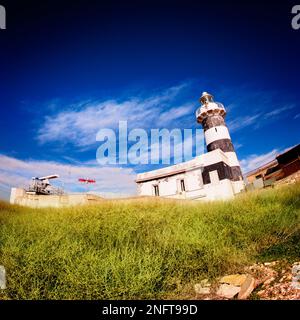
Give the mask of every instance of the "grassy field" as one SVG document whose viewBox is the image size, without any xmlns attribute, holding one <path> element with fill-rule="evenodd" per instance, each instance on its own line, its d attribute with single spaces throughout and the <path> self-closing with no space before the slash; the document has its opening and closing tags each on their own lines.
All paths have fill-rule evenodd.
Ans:
<svg viewBox="0 0 300 320">
<path fill-rule="evenodd" d="M 7 271 L 7 289 L 0 291 L 0 299 L 144 299 L 178 297 L 192 288 L 194 283 L 204 278 L 212 278 L 231 272 L 237 271 L 245 265 L 252 262 L 279 258 L 300 259 L 300 184 L 275 190 L 267 190 L 244 194 L 232 201 L 207 203 L 158 200 L 106 201 L 102 204 L 61 209 L 33 209 L 10 205 L 0 201 L 0 265 L 4 265 Z"/>
</svg>

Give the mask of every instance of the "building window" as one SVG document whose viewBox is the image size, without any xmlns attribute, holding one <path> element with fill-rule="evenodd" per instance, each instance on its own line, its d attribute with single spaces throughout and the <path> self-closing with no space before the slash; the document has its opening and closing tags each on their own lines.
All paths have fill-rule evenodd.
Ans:
<svg viewBox="0 0 300 320">
<path fill-rule="evenodd" d="M 185 190 L 185 184 L 184 179 L 181 179 L 180 182 L 181 191 L 184 192 Z"/>
<path fill-rule="evenodd" d="M 153 185 L 154 190 L 154 194 L 155 196 L 159 196 L 159 186 L 157 185 Z"/>
</svg>

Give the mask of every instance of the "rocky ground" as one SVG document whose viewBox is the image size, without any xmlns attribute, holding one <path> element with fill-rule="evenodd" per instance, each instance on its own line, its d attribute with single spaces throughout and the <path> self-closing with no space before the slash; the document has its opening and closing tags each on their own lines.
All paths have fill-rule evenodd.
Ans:
<svg viewBox="0 0 300 320">
<path fill-rule="evenodd" d="M 195 285 L 194 287 L 197 299 L 212 300 L 220 300 L 239 299 L 243 300 L 248 299 L 273 300 L 300 300 L 300 262 L 297 262 L 290 264 L 285 261 L 271 261 L 273 262 L 259 263 L 246 267 L 242 273 L 224 276 L 211 282 L 205 279 Z"/>
</svg>

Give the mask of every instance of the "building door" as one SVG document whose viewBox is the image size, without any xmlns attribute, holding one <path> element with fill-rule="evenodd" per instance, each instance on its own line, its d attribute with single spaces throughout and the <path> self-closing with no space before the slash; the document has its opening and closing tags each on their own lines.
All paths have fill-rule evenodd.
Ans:
<svg viewBox="0 0 300 320">
<path fill-rule="evenodd" d="M 216 170 L 209 172 L 210 182 L 211 180 L 212 185 L 215 185 L 219 184 L 219 178 L 218 171 Z"/>
<path fill-rule="evenodd" d="M 154 194 L 155 196 L 159 196 L 159 186 L 157 185 L 153 185 L 154 190 Z"/>
<path fill-rule="evenodd" d="M 181 179 L 180 182 L 181 191 L 184 192 L 185 192 L 185 183 L 184 179 Z"/>
</svg>

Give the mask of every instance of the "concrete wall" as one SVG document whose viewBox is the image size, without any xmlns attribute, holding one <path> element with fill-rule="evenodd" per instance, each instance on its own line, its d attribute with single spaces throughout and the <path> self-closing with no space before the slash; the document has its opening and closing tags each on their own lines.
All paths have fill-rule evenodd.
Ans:
<svg viewBox="0 0 300 320">
<path fill-rule="evenodd" d="M 35 208 L 48 207 L 74 206 L 102 201 L 103 198 L 95 195 L 89 194 L 77 194 L 55 195 L 39 195 L 27 194 L 24 189 L 16 188 L 12 188 L 11 190 L 10 203 L 15 204 L 27 206 Z"/>
<path fill-rule="evenodd" d="M 159 196 L 168 198 L 187 199 L 203 200 L 230 199 L 237 193 L 241 192 L 244 188 L 244 181 L 232 181 L 228 179 L 224 179 L 219 177 L 218 171 L 213 171 L 209 172 L 210 183 L 204 185 L 202 174 L 204 167 L 221 162 L 225 163 L 227 165 L 229 164 L 229 160 L 224 152 L 220 148 L 197 157 L 190 161 L 160 169 L 144 173 L 138 175 L 137 179 L 138 185 L 138 194 L 142 196 L 155 196 L 154 185 L 157 185 L 159 189 Z M 185 191 L 181 190 L 180 180 L 184 180 L 185 187 Z"/>
<path fill-rule="evenodd" d="M 202 199 L 205 195 L 203 188 L 201 168 L 198 168 L 193 170 L 163 178 L 159 179 L 156 179 L 142 183 L 140 183 L 139 194 L 142 195 L 155 196 L 154 191 L 154 185 L 158 185 L 159 191 L 159 195 L 163 197 L 183 199 L 190 198 L 188 199 L 200 198 Z M 185 187 L 185 191 L 182 191 L 181 186 L 180 180 L 184 180 Z"/>
</svg>

